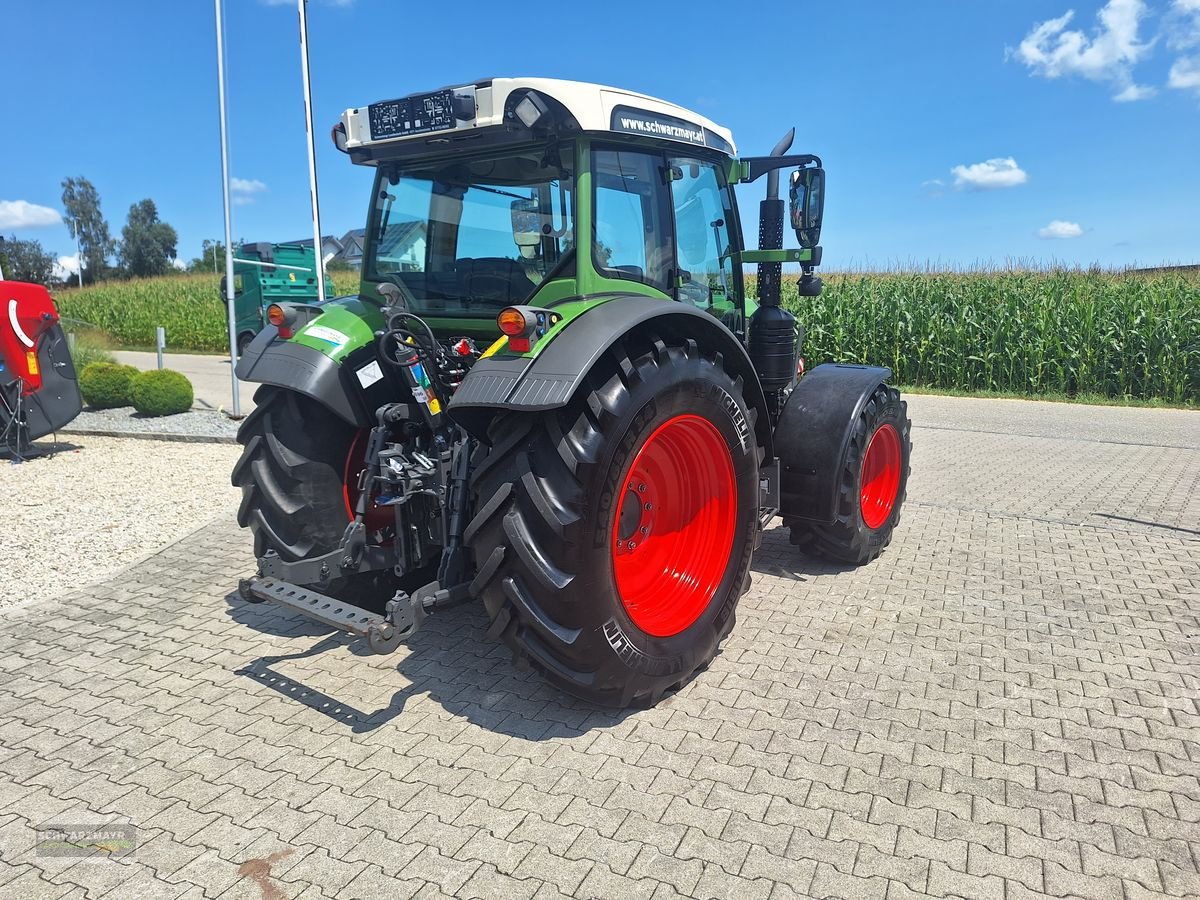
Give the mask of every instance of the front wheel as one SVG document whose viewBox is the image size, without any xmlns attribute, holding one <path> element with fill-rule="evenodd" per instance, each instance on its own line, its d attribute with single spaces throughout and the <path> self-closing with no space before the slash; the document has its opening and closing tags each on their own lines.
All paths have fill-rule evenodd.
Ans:
<svg viewBox="0 0 1200 900">
<path fill-rule="evenodd" d="M 784 521 L 790 528 L 791 540 L 803 550 L 839 562 L 860 565 L 875 559 L 891 541 L 906 494 L 911 452 L 911 423 L 907 416 L 907 405 L 895 388 L 882 384 L 873 392 L 856 421 L 840 476 L 835 521 L 831 524 L 817 524 L 798 519 Z"/>
<path fill-rule="evenodd" d="M 612 706 L 650 705 L 708 664 L 733 626 L 736 604 L 749 583 L 748 571 L 758 520 L 758 444 L 740 383 L 722 369 L 719 357 L 704 355 L 693 341 L 673 345 L 649 339 L 644 346 L 612 349 L 598 364 L 567 408 L 539 414 L 504 414 L 494 422 L 474 467 L 475 516 L 466 533 L 479 568 L 472 591 L 482 597 L 496 636 L 563 690 L 593 702 Z"/>
</svg>

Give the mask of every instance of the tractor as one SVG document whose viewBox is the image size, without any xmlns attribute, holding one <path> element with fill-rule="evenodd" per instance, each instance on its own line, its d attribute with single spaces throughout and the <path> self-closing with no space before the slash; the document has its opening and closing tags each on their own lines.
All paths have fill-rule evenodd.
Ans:
<svg viewBox="0 0 1200 900">
<path fill-rule="evenodd" d="M 799 297 L 818 295 L 825 172 L 817 155 L 790 153 L 794 129 L 766 156 L 738 157 L 730 131 L 693 112 L 652 97 L 600 85 L 540 78 L 495 78 L 348 109 L 331 131 L 336 148 L 374 171 L 359 294 L 320 305 L 278 303 L 236 369 L 241 379 L 262 384 L 238 437 L 244 449 L 231 478 L 243 493 L 237 521 L 253 533 L 259 573 L 239 586 L 246 600 L 273 602 L 365 639 L 375 652 L 390 652 L 411 637 L 427 617 L 453 604 L 481 601 L 494 637 L 556 686 L 591 703 L 619 707 L 652 705 L 706 668 L 733 627 L 763 530 L 779 515 L 798 549 L 856 566 L 873 560 L 890 542 L 905 495 L 911 447 L 907 408 L 883 367 L 825 364 L 800 374 L 802 329 L 781 303 L 782 264 L 799 264 Z M 733 186 L 765 179 L 757 250 L 745 249 Z M 758 265 L 756 300 L 748 298 L 743 266 Z M 800 246 L 783 247 L 785 214 Z M 780 196 L 780 170 L 787 171 L 788 202 Z"/>
</svg>

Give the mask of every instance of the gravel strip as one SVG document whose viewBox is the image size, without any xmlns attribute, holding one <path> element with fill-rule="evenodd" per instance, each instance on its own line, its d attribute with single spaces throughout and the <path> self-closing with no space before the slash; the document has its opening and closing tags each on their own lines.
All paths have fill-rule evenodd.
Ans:
<svg viewBox="0 0 1200 900">
<path fill-rule="evenodd" d="M 238 423 L 219 411 L 194 409 L 184 413 L 161 417 L 144 417 L 130 407 L 104 410 L 85 410 L 59 434 L 80 434 L 125 435 L 187 440 L 235 441 Z"/>
<path fill-rule="evenodd" d="M 0 519 L 4 524 L 0 608 L 48 599 L 106 577 L 208 523 L 219 514 L 229 514 L 238 507 L 239 491 L 230 484 L 230 473 L 238 455 L 238 447 L 223 443 L 171 443 L 85 435 L 61 436 L 55 456 L 40 456 L 16 466 L 0 456 Z M 36 448 L 50 448 L 50 440 L 36 441 Z"/>
</svg>

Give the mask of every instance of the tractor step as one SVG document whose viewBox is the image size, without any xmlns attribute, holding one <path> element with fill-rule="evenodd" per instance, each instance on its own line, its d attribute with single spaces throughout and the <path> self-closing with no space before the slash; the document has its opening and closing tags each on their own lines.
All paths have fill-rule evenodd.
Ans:
<svg viewBox="0 0 1200 900">
<path fill-rule="evenodd" d="M 271 578 L 260 577 L 246 580 L 239 587 L 239 592 L 248 600 L 255 602 L 265 600 L 301 613 L 308 617 L 327 625 L 359 636 L 369 637 L 373 629 L 378 630 L 389 622 L 386 617 L 300 586 Z"/>
</svg>

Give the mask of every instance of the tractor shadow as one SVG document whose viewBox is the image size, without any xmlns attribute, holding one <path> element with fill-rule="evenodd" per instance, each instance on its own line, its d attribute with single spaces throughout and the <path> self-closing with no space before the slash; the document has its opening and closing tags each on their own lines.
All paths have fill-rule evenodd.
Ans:
<svg viewBox="0 0 1200 900">
<path fill-rule="evenodd" d="M 856 567 L 852 565 L 828 560 L 807 554 L 790 542 L 789 531 L 776 519 L 776 524 L 769 526 L 763 533 L 761 546 L 754 556 L 751 568 L 752 573 L 805 582 L 821 576 L 831 576 L 854 571 Z"/>
<path fill-rule="evenodd" d="M 306 649 L 291 653 L 264 656 L 245 665 L 237 673 L 343 725 L 351 733 L 369 733 L 399 718 L 413 702 L 426 697 L 447 711 L 487 730 L 532 741 L 581 736 L 595 729 L 615 727 L 636 710 L 613 710 L 570 698 L 546 683 L 537 672 L 519 669 L 508 650 L 487 634 L 487 619 L 480 605 L 471 603 L 442 610 L 429 618 L 415 636 L 390 657 L 403 685 L 376 709 L 361 709 L 339 697 L 285 675 L 279 669 L 290 663 L 317 658 L 327 653 L 349 653 L 359 657 L 376 657 L 364 641 L 267 603 L 248 604 L 235 591 L 225 596 L 230 617 L 243 625 L 272 636 L 321 638 Z"/>
</svg>

